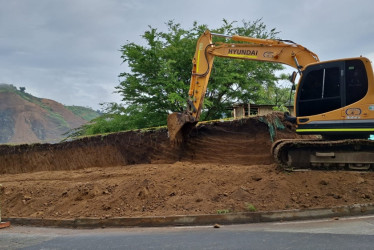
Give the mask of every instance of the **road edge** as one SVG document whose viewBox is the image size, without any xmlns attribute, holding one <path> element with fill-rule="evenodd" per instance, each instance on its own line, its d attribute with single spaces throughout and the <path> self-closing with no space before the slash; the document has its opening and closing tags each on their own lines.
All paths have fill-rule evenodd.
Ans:
<svg viewBox="0 0 374 250">
<path fill-rule="evenodd" d="M 265 222 L 272 222 L 321 219 L 326 218 L 332 218 L 367 215 L 374 214 L 374 204 L 355 204 L 330 208 L 303 209 L 260 212 L 230 213 L 224 214 L 192 215 L 163 216 L 145 217 L 126 217 L 104 218 L 87 218 L 65 219 L 28 218 L 19 218 L 11 217 L 2 219 L 10 222 L 13 225 L 44 227 L 73 228 L 102 228 L 107 227 L 111 228 L 120 227 L 156 227 L 179 226 L 190 226 L 213 225 L 218 224 L 222 225 L 235 224 L 243 224 Z"/>
</svg>

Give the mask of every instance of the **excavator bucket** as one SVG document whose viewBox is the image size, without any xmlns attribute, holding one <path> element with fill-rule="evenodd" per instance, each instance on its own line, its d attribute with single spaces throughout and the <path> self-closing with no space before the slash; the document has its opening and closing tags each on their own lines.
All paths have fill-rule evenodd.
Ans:
<svg viewBox="0 0 374 250">
<path fill-rule="evenodd" d="M 174 112 L 168 116 L 167 122 L 168 130 L 170 141 L 174 144 L 180 144 L 185 141 L 185 140 L 192 129 L 196 124 L 197 122 L 194 117 L 189 114 L 185 112 L 181 113 Z"/>
</svg>

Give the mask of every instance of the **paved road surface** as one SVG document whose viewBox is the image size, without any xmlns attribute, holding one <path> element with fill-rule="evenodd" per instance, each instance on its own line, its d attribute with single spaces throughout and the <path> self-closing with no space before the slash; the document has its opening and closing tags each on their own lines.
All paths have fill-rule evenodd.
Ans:
<svg viewBox="0 0 374 250">
<path fill-rule="evenodd" d="M 23 227 L 13 227 L 0 230 L 0 249 L 374 249 L 374 216 L 365 217 L 311 221 L 276 223 L 266 223 L 226 226 L 216 229 L 212 226 L 194 227 L 150 228 L 77 230 L 65 229 Z"/>
</svg>

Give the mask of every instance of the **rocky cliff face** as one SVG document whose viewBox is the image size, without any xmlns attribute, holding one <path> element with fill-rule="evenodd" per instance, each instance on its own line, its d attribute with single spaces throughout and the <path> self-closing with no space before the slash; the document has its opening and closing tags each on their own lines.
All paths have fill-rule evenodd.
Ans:
<svg viewBox="0 0 374 250">
<path fill-rule="evenodd" d="M 58 142 L 64 138 L 63 134 L 70 130 L 78 127 L 86 123 L 87 121 L 78 116 L 61 104 L 52 100 L 35 97 L 23 91 L 19 91 L 15 86 L 4 84 L 0 84 L 0 143 L 28 143 L 47 142 L 51 143 Z"/>
</svg>

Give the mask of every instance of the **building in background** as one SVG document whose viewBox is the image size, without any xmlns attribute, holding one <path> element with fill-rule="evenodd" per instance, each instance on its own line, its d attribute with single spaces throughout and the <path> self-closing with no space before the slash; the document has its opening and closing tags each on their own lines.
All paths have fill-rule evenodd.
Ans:
<svg viewBox="0 0 374 250">
<path fill-rule="evenodd" d="M 275 111 L 274 110 L 275 105 L 269 105 L 249 104 L 235 104 L 232 108 L 232 116 L 235 118 L 246 117 L 252 115 L 265 115 Z M 291 106 L 286 106 L 286 107 L 289 111 L 290 114 L 294 116 L 294 112 L 292 104 Z"/>
</svg>

